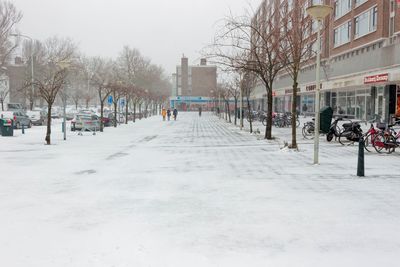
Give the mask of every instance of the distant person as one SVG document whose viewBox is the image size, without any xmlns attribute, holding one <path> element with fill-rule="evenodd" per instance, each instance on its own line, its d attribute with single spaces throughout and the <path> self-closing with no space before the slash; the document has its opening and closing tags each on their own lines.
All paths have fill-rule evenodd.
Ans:
<svg viewBox="0 0 400 267">
<path fill-rule="evenodd" d="M 168 121 L 170 121 L 171 113 L 171 111 L 168 107 L 167 111 L 167 115 Z"/>
<path fill-rule="evenodd" d="M 163 107 L 162 112 L 163 121 L 167 120 L 166 119 L 166 115 L 167 113 L 165 109 Z"/>
<path fill-rule="evenodd" d="M 307 109 L 308 109 L 306 104 L 304 102 L 302 109 L 304 117 L 306 117 L 306 115 Z"/>
<path fill-rule="evenodd" d="M 199 107 L 199 117 L 201 117 L 202 113 L 202 107 Z"/>
<path fill-rule="evenodd" d="M 173 111 L 174 120 L 176 121 L 177 120 L 178 110 L 175 108 Z"/>
</svg>

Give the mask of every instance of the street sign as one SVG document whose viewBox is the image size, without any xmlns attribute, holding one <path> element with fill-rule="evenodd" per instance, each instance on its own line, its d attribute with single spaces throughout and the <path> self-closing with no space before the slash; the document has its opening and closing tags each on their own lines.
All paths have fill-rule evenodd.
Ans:
<svg viewBox="0 0 400 267">
<path fill-rule="evenodd" d="M 125 99 L 123 98 L 121 99 L 120 100 L 120 106 L 123 106 L 121 107 L 125 106 Z"/>
<path fill-rule="evenodd" d="M 113 98 L 110 94 L 108 97 L 108 101 L 107 101 L 110 106 L 113 102 Z"/>
</svg>

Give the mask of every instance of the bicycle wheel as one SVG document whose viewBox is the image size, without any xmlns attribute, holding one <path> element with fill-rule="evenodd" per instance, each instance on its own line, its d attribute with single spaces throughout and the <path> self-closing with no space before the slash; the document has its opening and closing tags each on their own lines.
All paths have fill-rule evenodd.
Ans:
<svg viewBox="0 0 400 267">
<path fill-rule="evenodd" d="M 265 127 L 267 124 L 267 119 L 265 116 L 262 120 L 262 123 Z"/>
<path fill-rule="evenodd" d="M 361 138 L 365 139 L 364 140 L 364 147 L 366 151 L 371 152 L 374 147 L 374 142 L 373 138 L 375 138 L 375 133 L 374 135 L 370 133 L 369 133 Z"/>
<path fill-rule="evenodd" d="M 297 117 L 296 119 L 296 127 L 297 129 L 300 125 L 300 121 Z"/>
<path fill-rule="evenodd" d="M 314 137 L 314 126 L 309 124 L 306 124 L 302 129 L 302 134 L 305 139 L 313 139 Z"/>
<path fill-rule="evenodd" d="M 339 134 L 339 143 L 343 145 L 348 145 L 354 141 L 351 141 L 351 137 L 354 133 L 351 131 L 345 131 Z"/>
<path fill-rule="evenodd" d="M 384 153 L 388 154 L 392 153 L 395 149 L 396 143 L 396 141 L 394 137 L 390 135 L 385 135 L 384 133 L 380 133 L 375 136 L 373 144 L 375 149 L 378 153 Z"/>
</svg>

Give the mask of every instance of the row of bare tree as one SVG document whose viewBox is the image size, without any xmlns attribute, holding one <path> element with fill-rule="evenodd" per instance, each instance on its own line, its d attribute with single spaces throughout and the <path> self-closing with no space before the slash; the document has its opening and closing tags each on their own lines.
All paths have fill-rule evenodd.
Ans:
<svg viewBox="0 0 400 267">
<path fill-rule="evenodd" d="M 297 1 L 276 1 L 276 8 L 268 8 L 264 2 L 256 12 L 247 11 L 245 15 L 239 16 L 230 15 L 224 20 L 221 29 L 216 32 L 214 43 L 207 48 L 206 54 L 224 69 L 246 74 L 240 76 L 244 79 L 255 81 L 254 86 L 261 84 L 265 87 L 267 98 L 267 122 L 265 134 L 265 139 L 272 139 L 272 114 L 274 81 L 281 75 L 289 75 L 292 79 L 292 139 L 291 148 L 297 148 L 296 131 L 298 79 L 303 64 L 309 64 L 314 55 L 313 48 L 316 38 L 312 25 L 312 19 L 305 13 L 309 1 L 305 0 Z"/>
<path fill-rule="evenodd" d="M 88 57 L 79 52 L 78 48 L 74 41 L 68 38 L 51 37 L 44 41 L 12 41 L 16 25 L 21 20 L 22 15 L 11 2 L 0 0 L 0 60 L 1 67 L 6 66 L 12 53 L 18 44 L 22 45 L 23 57 L 26 61 L 27 68 L 24 85 L 21 89 L 29 99 L 30 109 L 34 108 L 35 104 L 39 98 L 46 103 L 48 116 L 47 120 L 46 143 L 51 145 L 51 118 L 52 108 L 56 101 L 71 102 L 77 107 L 79 102 L 83 100 L 88 107 L 90 100 L 97 99 L 96 103 L 100 103 L 101 131 L 103 131 L 103 113 L 106 100 L 111 94 L 113 98 L 115 128 L 116 127 L 117 107 L 121 98 L 125 99 L 126 124 L 128 120 L 128 114 L 130 106 L 134 114 L 138 110 L 148 110 L 149 106 L 158 107 L 164 102 L 170 91 L 170 84 L 161 67 L 153 64 L 136 49 L 125 45 L 116 60 L 98 57 Z M 34 75 L 29 71 L 32 64 L 34 68 Z"/>
</svg>

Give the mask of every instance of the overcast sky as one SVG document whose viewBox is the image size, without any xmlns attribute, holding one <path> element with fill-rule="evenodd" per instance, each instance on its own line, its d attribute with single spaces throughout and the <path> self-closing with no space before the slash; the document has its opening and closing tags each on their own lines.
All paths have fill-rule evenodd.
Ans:
<svg viewBox="0 0 400 267">
<path fill-rule="evenodd" d="M 179 62 L 183 53 L 188 57 L 191 64 L 197 64 L 200 56 L 199 51 L 207 44 L 211 42 L 214 35 L 215 23 L 231 11 L 236 14 L 241 14 L 249 5 L 256 6 L 261 0 L 202 0 L 198 1 L 186 0 L 13 0 L 18 9 L 22 11 L 24 16 L 18 28 L 22 33 L 41 40 L 54 35 L 70 37 L 76 41 L 81 49 L 86 55 L 97 56 L 116 57 L 124 44 L 137 48 L 154 63 L 161 65 L 165 68 L 168 75 L 175 71 L 175 67 Z"/>
</svg>

